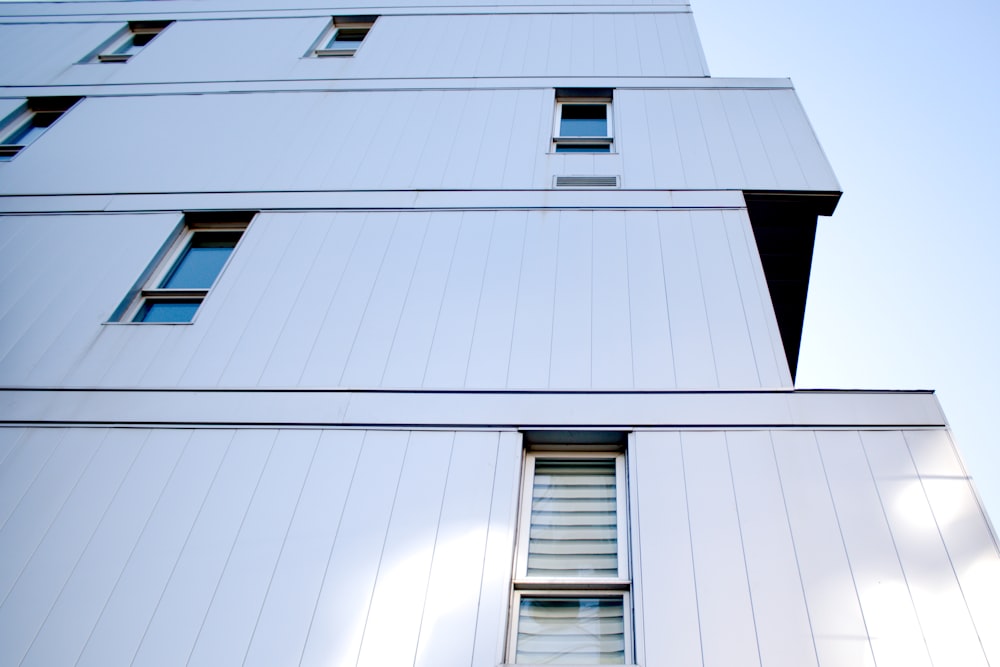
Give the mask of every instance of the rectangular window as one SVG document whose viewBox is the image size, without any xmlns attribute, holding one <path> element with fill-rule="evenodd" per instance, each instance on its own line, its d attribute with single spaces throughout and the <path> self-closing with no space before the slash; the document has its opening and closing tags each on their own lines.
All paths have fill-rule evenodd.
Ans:
<svg viewBox="0 0 1000 667">
<path fill-rule="evenodd" d="M 100 46 L 95 54 L 90 58 L 88 62 L 117 63 L 126 62 L 162 32 L 173 21 L 131 21 L 109 40 Z"/>
<path fill-rule="evenodd" d="M 25 104 L 0 122 L 0 160 L 5 161 L 10 160 L 26 147 L 35 141 L 72 106 L 82 98 L 78 97 L 40 97 L 27 99 Z"/>
<path fill-rule="evenodd" d="M 120 321 L 151 323 L 186 323 L 191 321 L 230 258 L 254 213 L 250 212 L 207 213 L 186 214 L 182 232 L 161 257 L 154 261 L 140 287 L 112 319 Z"/>
<path fill-rule="evenodd" d="M 574 451 L 530 451 L 526 457 L 515 575 L 508 660 L 517 664 L 629 664 L 632 660 L 632 642 L 625 475 L 625 458 L 622 452 Z"/>
<path fill-rule="evenodd" d="M 612 91 L 587 89 L 579 90 L 568 89 L 557 92 L 555 123 L 553 134 L 554 152 L 593 153 L 610 153 L 613 145 L 612 118 Z"/>
<path fill-rule="evenodd" d="M 373 16 L 342 16 L 333 18 L 330 24 L 316 43 L 313 50 L 313 54 L 320 57 L 335 56 L 350 56 L 354 55 L 371 29 L 377 17 Z"/>
</svg>

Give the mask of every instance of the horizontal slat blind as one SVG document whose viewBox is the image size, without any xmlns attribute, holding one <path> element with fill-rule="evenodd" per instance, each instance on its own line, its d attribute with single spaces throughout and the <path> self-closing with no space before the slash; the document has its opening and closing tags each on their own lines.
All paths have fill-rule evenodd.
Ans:
<svg viewBox="0 0 1000 667">
<path fill-rule="evenodd" d="M 527 576 L 535 577 L 618 577 L 616 485 L 616 472 L 614 459 L 573 460 L 561 459 L 537 459 L 535 464 L 527 561 Z"/>
<path fill-rule="evenodd" d="M 526 664 L 571 664 L 575 665 L 594 664 L 623 664 L 625 660 L 625 627 L 623 597 L 591 598 L 524 597 L 520 600 L 516 662 Z"/>
</svg>

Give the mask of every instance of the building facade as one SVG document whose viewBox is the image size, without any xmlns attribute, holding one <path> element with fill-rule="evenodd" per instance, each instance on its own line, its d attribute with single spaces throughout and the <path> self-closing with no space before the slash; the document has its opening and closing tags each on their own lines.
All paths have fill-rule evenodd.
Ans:
<svg viewBox="0 0 1000 667">
<path fill-rule="evenodd" d="M 0 665 L 375 665 L 629 664 L 651 667 L 970 666 L 1000 664 L 1000 557 L 997 543 L 932 392 L 803 391 L 793 386 L 817 216 L 832 214 L 841 190 L 788 80 L 710 78 L 689 4 L 678 2 L 392 4 L 301 2 L 288 9 L 260 0 L 139 0 L 0 4 Z"/>
</svg>

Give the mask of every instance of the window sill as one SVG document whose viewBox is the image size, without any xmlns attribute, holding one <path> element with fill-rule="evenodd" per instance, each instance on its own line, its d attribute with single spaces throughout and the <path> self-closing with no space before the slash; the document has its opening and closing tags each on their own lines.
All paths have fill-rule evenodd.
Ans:
<svg viewBox="0 0 1000 667">
<path fill-rule="evenodd" d="M 317 49 L 314 53 L 316 57 L 347 57 L 355 55 L 357 49 Z"/>
</svg>

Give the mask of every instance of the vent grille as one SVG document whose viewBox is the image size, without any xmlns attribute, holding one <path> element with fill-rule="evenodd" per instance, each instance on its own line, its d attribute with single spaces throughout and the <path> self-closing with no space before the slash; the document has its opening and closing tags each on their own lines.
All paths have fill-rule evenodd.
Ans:
<svg viewBox="0 0 1000 667">
<path fill-rule="evenodd" d="M 618 176 L 555 176 L 555 187 L 560 188 L 614 188 L 618 187 Z"/>
</svg>

